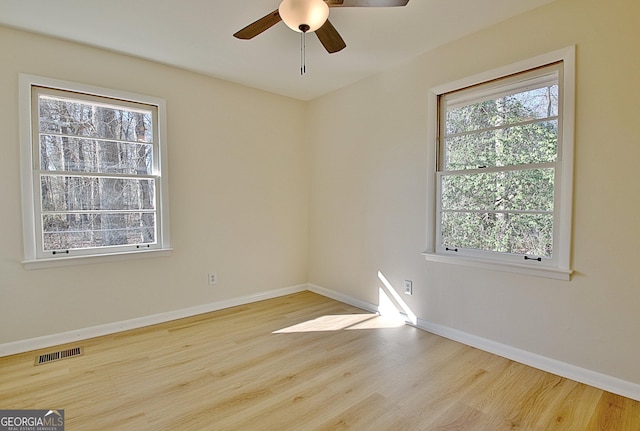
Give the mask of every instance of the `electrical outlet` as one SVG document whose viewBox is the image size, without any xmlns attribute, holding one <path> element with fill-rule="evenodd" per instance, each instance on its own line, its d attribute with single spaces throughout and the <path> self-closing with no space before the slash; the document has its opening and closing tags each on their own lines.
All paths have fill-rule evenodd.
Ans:
<svg viewBox="0 0 640 431">
<path fill-rule="evenodd" d="M 208 283 L 209 285 L 213 285 L 217 284 L 217 273 L 215 272 L 210 272 L 208 275 Z"/>
<path fill-rule="evenodd" d="M 412 295 L 412 281 L 410 280 L 404 280 L 404 293 L 407 295 Z"/>
</svg>

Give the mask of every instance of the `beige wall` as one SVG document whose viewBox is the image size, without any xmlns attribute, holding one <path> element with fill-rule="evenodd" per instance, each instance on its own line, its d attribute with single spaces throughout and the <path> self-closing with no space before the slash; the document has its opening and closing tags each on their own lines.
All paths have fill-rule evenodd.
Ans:
<svg viewBox="0 0 640 431">
<path fill-rule="evenodd" d="M 307 281 L 307 221 L 306 150 L 301 144 L 304 129 L 305 107 L 304 103 L 139 59 L 0 27 L 0 157 L 2 214 L 0 228 L 0 344 L 180 309 L 297 285 Z M 21 264 L 22 250 L 18 126 L 18 73 L 26 73 L 162 97 L 167 101 L 170 205 L 173 254 L 169 257 L 26 271 Z M 216 286 L 207 285 L 208 271 L 217 271 L 219 280 Z M 287 128 L 278 127 L 282 118 L 288 119 Z"/>
<path fill-rule="evenodd" d="M 638 329 L 640 325 L 640 281 L 632 269 L 640 264 L 640 168 L 640 134 L 638 127 L 638 102 L 640 98 L 640 3 L 635 0 L 560 0 L 428 53 L 415 60 L 310 103 L 309 151 L 310 167 L 310 282 L 374 304 L 378 302 L 378 270 L 401 292 L 403 279 L 413 279 L 414 296 L 402 296 L 420 319 L 640 384 Z M 577 48 L 577 84 L 573 256 L 574 279 L 566 282 L 425 261 L 420 254 L 426 247 L 426 191 L 433 183 L 426 176 L 427 145 L 427 95 L 429 88 L 574 44 Z"/>
</svg>

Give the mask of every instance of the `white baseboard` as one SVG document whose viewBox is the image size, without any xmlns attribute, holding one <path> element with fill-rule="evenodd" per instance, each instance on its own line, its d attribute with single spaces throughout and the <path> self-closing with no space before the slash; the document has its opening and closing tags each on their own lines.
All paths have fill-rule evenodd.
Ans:
<svg viewBox="0 0 640 431">
<path fill-rule="evenodd" d="M 550 358 L 513 347 L 471 334 L 445 326 L 429 322 L 423 319 L 418 318 L 415 326 L 423 330 L 502 357 L 575 381 L 639 401 L 640 401 L 640 384 L 634 383 Z M 308 290 L 345 303 L 373 312 L 379 311 L 377 305 L 358 300 L 337 292 L 310 283 Z M 400 311 L 398 316 L 409 323 L 409 317 Z"/>
<path fill-rule="evenodd" d="M 417 327 L 426 331 L 497 355 L 556 375 L 636 400 L 640 402 L 640 384 L 633 383 L 622 379 L 587 369 L 500 343 L 455 329 L 434 323 L 418 318 Z"/>
<path fill-rule="evenodd" d="M 82 340 L 152 325 L 250 303 L 274 298 L 307 290 L 344 303 L 372 312 L 378 312 L 378 306 L 314 284 L 303 284 L 286 288 L 272 290 L 256 294 L 168 312 L 61 333 L 8 343 L 0 344 L 0 357 L 75 342 Z M 426 331 L 497 355 L 554 374 L 635 400 L 640 401 L 640 385 L 617 378 L 503 344 L 455 329 L 418 318 L 416 327 Z"/>
<path fill-rule="evenodd" d="M 0 344 L 0 357 L 16 354 L 79 341 L 87 339 L 116 333 L 128 330 L 135 329 L 210 312 L 241 305 L 282 296 L 307 290 L 307 284 L 262 292 L 255 294 L 177 310 L 116 322 L 55 334 Z"/>
<path fill-rule="evenodd" d="M 316 285 L 312 284 L 308 284 L 308 290 L 318 294 L 362 309 L 368 311 L 375 313 L 379 312 L 378 305 L 373 304 L 350 297 L 339 292 L 335 291 Z"/>
</svg>

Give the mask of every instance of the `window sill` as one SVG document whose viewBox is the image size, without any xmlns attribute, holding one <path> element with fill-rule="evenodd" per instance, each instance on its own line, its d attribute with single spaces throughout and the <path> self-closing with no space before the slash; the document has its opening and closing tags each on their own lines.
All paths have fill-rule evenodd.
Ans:
<svg viewBox="0 0 640 431">
<path fill-rule="evenodd" d="M 28 260 L 22 261 L 24 268 L 28 270 L 49 268 L 70 266 L 108 262 L 112 262 L 136 259 L 142 259 L 156 257 L 171 256 L 172 247 L 162 249 L 125 252 L 101 255 L 61 257 L 62 258 L 49 258 Z"/>
<path fill-rule="evenodd" d="M 457 256 L 447 256 L 436 254 L 432 252 L 422 252 L 426 260 L 435 262 L 460 265 L 478 268 L 508 272 L 547 278 L 568 281 L 570 281 L 574 271 L 569 269 L 546 267 L 535 267 L 528 265 L 523 265 L 514 263 L 489 261 Z"/>
</svg>

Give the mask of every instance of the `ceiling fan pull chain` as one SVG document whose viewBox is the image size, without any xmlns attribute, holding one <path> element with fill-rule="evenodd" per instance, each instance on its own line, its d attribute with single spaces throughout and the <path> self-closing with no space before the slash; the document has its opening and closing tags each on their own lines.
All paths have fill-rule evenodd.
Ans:
<svg viewBox="0 0 640 431">
<path fill-rule="evenodd" d="M 302 76 L 306 73 L 306 42 L 305 38 L 306 32 L 301 32 L 301 68 L 300 70 Z"/>
</svg>

